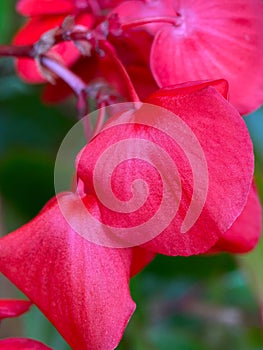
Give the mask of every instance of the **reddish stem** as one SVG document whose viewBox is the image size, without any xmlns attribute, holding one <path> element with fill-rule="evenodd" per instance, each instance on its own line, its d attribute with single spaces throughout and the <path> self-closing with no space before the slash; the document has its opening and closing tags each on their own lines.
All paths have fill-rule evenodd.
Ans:
<svg viewBox="0 0 263 350">
<path fill-rule="evenodd" d="M 86 85 L 85 82 L 66 67 L 57 61 L 47 56 L 42 56 L 41 59 L 41 63 L 52 72 L 65 81 L 72 89 L 76 95 L 77 96 L 79 96 L 82 92 L 82 91 L 86 89 Z"/>
<path fill-rule="evenodd" d="M 114 48 L 108 41 L 100 41 L 100 47 L 113 61 L 113 62 L 118 70 L 124 81 L 127 88 L 132 102 L 140 102 L 140 100 L 138 96 L 131 80 L 124 66 L 118 57 Z"/>
<path fill-rule="evenodd" d="M 37 44 L 35 45 L 18 45 L 20 46 L 12 45 L 6 45 L 0 46 L 0 56 L 10 56 L 19 58 L 24 57 L 34 58 L 39 54 L 37 51 Z M 178 13 L 177 17 L 150 17 L 136 20 L 122 24 L 121 27 L 124 31 L 125 30 L 148 24 L 157 23 L 165 23 L 175 25 L 175 26 L 180 25 L 180 20 L 178 23 L 178 19 L 180 16 Z M 54 45 L 64 41 L 70 41 L 85 40 L 89 41 L 92 39 L 93 35 L 90 30 L 84 31 L 73 31 L 66 34 L 62 31 L 58 31 L 54 38 Z M 105 48 L 104 47 L 105 51 L 111 51 L 111 57 L 116 56 L 113 47 L 109 48 Z M 115 58 L 115 63 L 120 60 Z M 95 7 L 96 2 L 92 5 Z M 119 67 L 121 62 L 118 62 Z"/>
<path fill-rule="evenodd" d="M 35 57 L 36 53 L 33 45 L 16 46 L 14 45 L 0 45 L 0 56 L 13 57 L 26 57 L 31 58 Z"/>
<path fill-rule="evenodd" d="M 101 103 L 99 107 L 98 115 L 92 137 L 96 136 L 100 131 L 101 130 L 105 120 L 105 103 Z"/>
<path fill-rule="evenodd" d="M 38 47 L 39 42 L 38 42 L 33 45 L 0 45 L 0 56 L 5 57 L 28 58 L 35 58 L 41 54 L 43 54 L 43 52 L 39 52 Z M 55 36 L 53 45 L 66 41 L 82 40 L 86 40 L 89 41 L 90 39 L 91 33 L 88 29 L 86 32 L 81 32 L 69 33 L 66 35 L 61 32 L 59 32 Z"/>
<path fill-rule="evenodd" d="M 155 23 L 163 23 L 170 24 L 175 26 L 179 25 L 178 20 L 179 15 L 176 17 L 149 17 L 136 20 L 129 22 L 123 23 L 121 26 L 122 29 L 125 30 L 133 28 L 144 25 Z"/>
</svg>

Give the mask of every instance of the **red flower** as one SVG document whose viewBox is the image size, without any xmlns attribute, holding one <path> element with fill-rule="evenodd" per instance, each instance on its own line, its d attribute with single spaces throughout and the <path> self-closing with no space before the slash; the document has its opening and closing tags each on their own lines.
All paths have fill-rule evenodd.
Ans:
<svg viewBox="0 0 263 350">
<path fill-rule="evenodd" d="M 65 193 L 48 203 L 39 215 L 31 222 L 0 240 L 0 271 L 28 296 L 52 322 L 73 349 L 115 349 L 135 308 L 129 292 L 129 280 L 131 272 L 135 273 L 147 263 L 156 252 L 171 255 L 187 255 L 204 253 L 226 238 L 223 249 L 238 251 L 236 241 L 241 241 L 242 251 L 252 248 L 260 233 L 256 224 L 252 244 L 244 239 L 247 232 L 238 232 L 233 224 L 247 203 L 247 207 L 238 220 L 245 222 L 251 206 L 257 206 L 257 198 L 252 194 L 248 199 L 253 173 L 253 155 L 251 142 L 245 124 L 237 112 L 218 91 L 226 92 L 225 81 L 167 88 L 158 91 L 147 99 L 147 104 L 136 104 L 131 108 L 116 112 L 103 129 L 79 154 L 77 162 L 78 181 L 83 183 L 82 195 Z M 239 238 L 234 241 L 229 238 L 228 229 L 232 226 Z M 134 245 L 142 241 L 144 248 L 123 248 Z M 257 209 L 257 221 L 261 214 Z"/>
<path fill-rule="evenodd" d="M 151 52 L 150 63 L 153 76 L 160 87 L 196 80 L 225 78 L 230 84 L 230 102 L 234 104 L 242 114 L 250 113 L 263 103 L 263 83 L 261 77 L 263 73 L 263 62 L 261 58 L 263 51 L 263 31 L 262 20 L 263 4 L 261 0 L 234 0 L 230 1 L 214 0 L 209 1 L 199 0 L 186 0 L 182 1 L 166 0 L 148 1 L 126 1 L 113 11 L 118 13 L 123 24 L 132 27 L 130 22 L 134 22 L 133 26 L 139 26 L 137 20 L 142 23 L 150 23 L 143 27 L 154 36 Z"/>
</svg>

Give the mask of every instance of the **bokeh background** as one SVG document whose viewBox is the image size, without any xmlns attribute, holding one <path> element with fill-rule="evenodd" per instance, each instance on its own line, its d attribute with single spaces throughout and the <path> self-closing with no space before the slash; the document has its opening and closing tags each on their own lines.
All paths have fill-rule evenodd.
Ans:
<svg viewBox="0 0 263 350">
<path fill-rule="evenodd" d="M 188 258 L 159 256 L 142 272 L 131 281 L 132 295 L 137 304 L 137 311 L 131 320 L 118 350 L 217 350 L 221 349 L 256 350 L 263 349 L 263 324 L 262 320 L 263 304 L 263 245 L 262 241 L 254 252 L 244 256 L 236 256 L 224 254 L 213 256 L 192 257 Z M 76 123 L 76 118 L 73 99 L 60 105 L 52 106 L 45 105 L 41 98 L 41 86 L 26 85 L 16 77 L 12 59 L 0 58 L 0 234 L 3 235 L 25 223 L 38 213 L 42 206 L 54 195 L 53 174 L 54 163 L 59 146 L 67 132 Z M 17 319 L 4 321 L 0 326 L 0 338 L 11 336 L 25 336 L 40 340 L 57 350 L 65 350 L 69 348 L 57 332 L 37 308 L 33 307 L 29 313 Z M 256 182 L 263 199 L 263 109 L 245 118 L 254 143 L 256 158 Z M 24 20 L 15 13 L 15 0 L 0 0 L 0 44 L 10 43 L 14 34 Z M 0 297 L 14 297 L 22 295 L 1 275 L 0 280 Z"/>
</svg>

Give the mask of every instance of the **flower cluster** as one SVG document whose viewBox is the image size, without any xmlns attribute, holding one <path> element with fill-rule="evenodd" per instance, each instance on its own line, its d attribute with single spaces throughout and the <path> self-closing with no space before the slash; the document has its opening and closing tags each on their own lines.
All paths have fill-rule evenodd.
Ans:
<svg viewBox="0 0 263 350">
<path fill-rule="evenodd" d="M 129 292 L 129 279 L 144 268 L 157 254 L 185 256 L 223 252 L 244 253 L 254 248 L 259 239 L 261 228 L 261 208 L 253 180 L 254 160 L 252 143 L 242 116 L 256 110 L 263 102 L 263 61 L 259 58 L 263 53 L 263 28 L 262 24 L 263 2 L 259 0 L 181 0 L 132 0 L 128 1 L 92 0 L 18 0 L 17 11 L 28 18 L 14 39 L 14 45 L 0 50 L 0 55 L 16 56 L 16 68 L 20 77 L 30 83 L 45 83 L 44 98 L 47 103 L 60 101 L 75 93 L 79 118 L 89 111 L 88 98 L 94 100 L 100 109 L 95 130 L 86 130 L 89 140 L 76 159 L 76 192 L 61 193 L 51 200 L 33 220 L 0 240 L 0 271 L 9 279 L 48 317 L 72 348 L 77 350 L 94 349 L 115 350 L 136 307 Z M 0 340 L 0 349 L 47 349 L 44 345 L 25 339 Z M 0 319 L 26 310 L 27 302 L 9 303 L 3 300 L 0 304 Z"/>
</svg>

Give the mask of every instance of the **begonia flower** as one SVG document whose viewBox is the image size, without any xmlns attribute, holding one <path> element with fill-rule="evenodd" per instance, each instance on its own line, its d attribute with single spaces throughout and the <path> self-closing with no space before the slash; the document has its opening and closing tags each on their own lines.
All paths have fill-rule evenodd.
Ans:
<svg viewBox="0 0 263 350">
<path fill-rule="evenodd" d="M 230 84 L 230 102 L 235 105 L 241 114 L 247 114 L 258 108 L 263 103 L 263 83 L 261 78 L 263 71 L 263 62 L 261 58 L 263 51 L 263 27 L 262 23 L 263 5 L 262 0 L 234 0 L 230 1 L 214 0 L 209 1 L 201 0 L 186 0 L 182 1 L 166 0 L 135 1 L 137 0 L 124 2 L 113 11 L 118 14 L 123 25 L 138 27 L 139 23 L 144 23 L 143 28 L 154 36 L 151 52 L 150 63 L 153 76 L 160 87 L 181 83 L 188 81 L 225 78 Z"/>
<path fill-rule="evenodd" d="M 133 108 L 118 112 L 110 118 L 101 131 L 86 145 L 77 158 L 76 167 L 79 180 L 83 185 L 81 193 L 63 193 L 48 203 L 34 220 L 0 240 L 0 271 L 30 298 L 51 321 L 73 349 L 115 349 L 135 308 L 129 292 L 129 281 L 131 273 L 135 273 L 151 260 L 155 252 L 170 255 L 189 255 L 205 253 L 222 240 L 236 220 L 247 222 L 242 216 L 250 213 L 250 207 L 257 207 L 257 200 L 250 191 L 253 173 L 253 149 L 247 129 L 240 115 L 221 94 L 226 95 L 226 82 L 216 81 L 164 88 L 151 95 L 144 104 L 136 103 Z M 223 243 L 230 250 L 237 243 L 230 240 Z M 246 243 L 241 233 L 242 251 Z M 103 240 L 114 244 L 102 246 Z M 133 248 L 140 240 L 145 243 Z M 256 239 L 252 243 L 247 241 L 250 250 Z M 95 237 L 95 243 L 88 238 Z M 254 215 L 260 216 L 258 209 Z"/>
<path fill-rule="evenodd" d="M 119 126 L 121 117 L 117 118 L 114 126 L 114 121 L 90 142 L 82 152 L 78 164 L 78 174 L 88 190 L 92 192 L 94 215 L 101 215 L 106 224 L 123 225 L 128 228 L 132 225 L 143 223 L 151 218 L 157 210 L 160 214 L 160 202 L 164 190 L 162 186 L 155 186 L 160 180 L 155 172 L 149 170 L 147 164 L 139 164 L 137 170 L 136 161 L 132 169 L 129 162 L 123 164 L 121 170 L 117 171 L 111 181 L 117 198 L 129 199 L 130 187 L 136 177 L 143 178 L 149 187 L 149 197 L 141 209 L 132 214 L 116 214 L 109 209 L 97 200 L 93 181 L 98 181 L 97 187 L 106 192 L 103 198 L 113 198 L 105 187 L 107 183 L 105 174 L 95 179 L 94 169 L 100 164 L 101 155 L 112 145 L 113 149 L 123 140 L 127 139 L 127 147 L 116 148 L 114 155 L 120 152 L 125 159 L 131 158 L 129 152 L 137 152 L 157 163 L 161 157 L 157 152 L 156 160 L 151 153 L 144 155 L 146 151 L 141 143 L 140 138 L 152 140 L 153 145 L 163 148 L 177 166 L 184 192 L 175 193 L 169 181 L 177 178 L 175 174 L 171 169 L 172 163 L 165 166 L 171 170 L 167 174 L 167 191 L 171 195 L 174 206 L 179 205 L 178 212 L 170 218 L 170 224 L 155 238 L 144 246 L 155 252 L 170 255 L 186 255 L 199 254 L 208 250 L 233 223 L 244 207 L 246 203 L 251 184 L 253 171 L 253 153 L 251 141 L 246 127 L 237 111 L 212 87 L 207 82 L 186 87 L 172 87 L 163 89 L 150 96 L 146 102 L 163 107 L 179 116 L 182 121 L 187 124 L 197 138 L 204 153 L 207 164 L 209 183 L 205 204 L 196 223 L 182 235 L 181 228 L 187 216 L 187 209 L 194 194 L 193 175 L 197 188 L 204 186 L 205 176 L 205 167 L 203 175 L 195 178 L 195 168 L 186 170 L 189 166 L 188 161 L 177 147 L 176 141 L 172 142 L 170 133 L 166 138 L 162 130 L 156 130 L 155 125 L 160 129 L 162 125 L 164 129 L 179 135 L 177 119 L 168 113 L 151 120 L 152 107 L 143 107 L 133 114 Z M 167 207 L 163 214 L 165 217 L 171 215 Z M 110 165 L 114 163 L 112 158 L 108 157 L 110 173 Z M 137 195 L 142 197 L 146 194 L 138 190 Z M 186 140 L 182 147 L 191 147 Z M 154 220 L 151 225 L 156 228 Z M 144 125 L 139 128 L 138 123 Z M 194 151 L 187 149 L 189 153 Z M 106 163 L 102 169 L 106 169 Z"/>
</svg>

